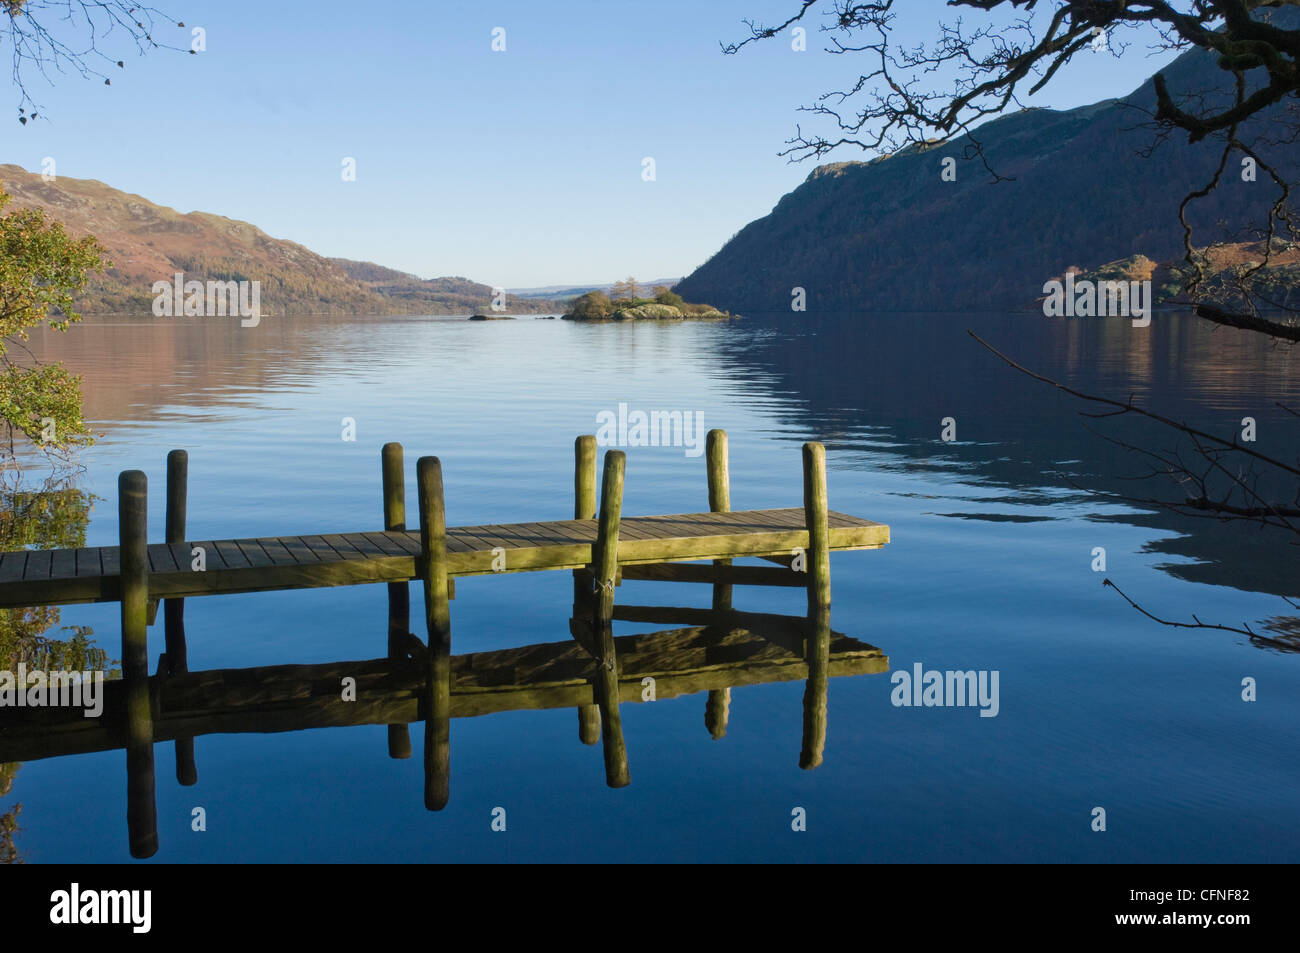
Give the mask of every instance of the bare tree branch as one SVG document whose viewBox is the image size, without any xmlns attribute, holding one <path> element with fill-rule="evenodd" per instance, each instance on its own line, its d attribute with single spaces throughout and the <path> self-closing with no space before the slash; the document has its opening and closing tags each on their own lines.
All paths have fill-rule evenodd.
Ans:
<svg viewBox="0 0 1300 953">
<path fill-rule="evenodd" d="M 1283 641 L 1264 636 L 1250 628 L 1249 624 L 1243 623 L 1241 627 L 1201 622 L 1197 616 L 1193 613 L 1191 623 L 1167 620 L 1157 616 L 1145 609 L 1126 594 L 1111 579 L 1107 578 L 1103 580 L 1103 586 L 1112 588 L 1132 607 L 1148 618 L 1160 624 L 1174 628 L 1207 629 L 1238 633 L 1286 651 L 1294 651 L 1294 646 Z"/>
<path fill-rule="evenodd" d="M 1031 370 L 1013 360 L 968 329 L 968 334 L 997 357 L 1015 369 L 1034 379 L 1051 385 L 1067 393 L 1084 400 L 1110 406 L 1118 409 L 1117 413 L 1106 416 L 1130 413 L 1140 415 L 1182 432 L 1204 440 L 1209 443 L 1247 455 L 1300 478 L 1300 468 L 1278 460 L 1239 443 L 1236 439 L 1228 440 L 1205 432 L 1135 405 L 1131 400 L 1123 402 L 1082 392 Z"/>
<path fill-rule="evenodd" d="M 1294 342 L 1300 342 L 1300 326 L 1293 324 L 1287 324 L 1262 318 L 1251 314 L 1231 313 L 1208 303 L 1197 303 L 1194 308 L 1197 315 L 1217 324 L 1262 333 L 1272 337 Z"/>
<path fill-rule="evenodd" d="M 102 43 L 111 42 L 134 48 L 138 56 L 160 48 L 192 53 L 193 49 L 173 45 L 155 35 L 156 30 L 165 25 L 182 28 L 186 25 L 154 7 L 131 4 L 121 0 L 0 0 L 0 50 L 7 44 L 10 48 L 12 81 L 19 95 L 18 118 L 22 124 L 38 117 L 40 107 L 29 92 L 28 79 L 32 72 L 52 84 L 54 74 L 74 73 L 85 79 L 102 79 L 106 85 L 112 83 L 101 68 L 125 68 L 125 60 L 101 48 Z"/>
</svg>

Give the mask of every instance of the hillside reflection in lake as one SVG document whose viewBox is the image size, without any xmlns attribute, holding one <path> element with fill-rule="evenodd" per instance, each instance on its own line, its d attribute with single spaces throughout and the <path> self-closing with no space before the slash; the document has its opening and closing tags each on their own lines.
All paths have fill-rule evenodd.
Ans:
<svg viewBox="0 0 1300 953">
<path fill-rule="evenodd" d="M 1061 497 L 1083 503 L 1099 492 L 1122 498 L 1182 499 L 1182 492 L 1171 479 L 1135 485 L 1132 478 L 1149 471 L 1149 461 L 1102 435 L 1153 449 L 1177 444 L 1173 431 L 1135 417 L 1098 422 L 1079 415 L 1110 410 L 1072 397 L 1010 369 L 966 334 L 968 328 L 1029 369 L 1086 393 L 1133 403 L 1230 439 L 1239 433 L 1243 416 L 1256 420 L 1258 449 L 1279 459 L 1293 462 L 1300 453 L 1300 423 L 1280 403 L 1296 408 L 1300 391 L 1300 351 L 1268 344 L 1261 335 L 1228 331 L 1189 316 L 1163 315 L 1150 329 L 1135 329 L 1126 320 L 1061 320 L 944 315 L 907 315 L 866 325 L 840 316 L 809 320 L 798 333 L 771 334 L 727 350 L 737 369 L 792 395 L 807 426 L 835 446 L 888 448 L 903 471 L 961 468 L 977 476 L 982 491 L 969 497 L 970 511 L 944 514 L 959 518 L 1026 520 L 1059 518 Z M 1152 513 L 1095 514 L 1097 518 L 1137 522 L 1177 533 L 1149 543 L 1151 550 L 1196 561 L 1164 564 L 1165 571 L 1201 582 L 1294 596 L 1298 552 L 1289 534 L 1264 534 L 1212 520 L 1181 518 L 1158 509 Z M 940 419 L 951 416 L 957 421 L 957 443 L 939 443 Z M 988 497 L 990 487 L 1004 487 L 1005 495 Z M 1004 502 L 1017 507 L 1004 512 L 996 505 Z"/>
<path fill-rule="evenodd" d="M 566 519 L 572 508 L 571 440 L 617 406 L 692 410 L 730 433 L 733 507 L 799 505 L 798 443 L 813 438 L 827 443 L 831 507 L 891 524 L 893 541 L 881 551 L 832 556 L 835 629 L 888 650 L 890 669 L 999 672 L 1001 699 L 996 718 L 961 707 L 895 706 L 890 678 L 836 678 L 830 688 L 825 764 L 809 773 L 773 753 L 802 715 L 800 682 L 757 684 L 732 697 L 727 735 L 715 742 L 701 725 L 701 704 L 629 705 L 622 717 L 635 783 L 616 791 L 599 784 L 600 754 L 574 743 L 574 712 L 530 709 L 452 722 L 453 800 L 437 815 L 422 810 L 419 759 L 389 761 L 381 724 L 267 735 L 211 734 L 195 739 L 198 785 L 158 784 L 159 860 L 759 860 L 1296 861 L 1300 681 L 1295 656 L 1231 633 L 1167 629 L 1141 617 L 1101 584 L 1091 553 L 1103 546 L 1109 575 L 1154 612 L 1234 624 L 1293 616 L 1295 549 L 1285 538 L 1123 504 L 1134 459 L 1084 428 L 1077 402 L 1008 368 L 966 336 L 968 326 L 1024 364 L 1093 393 L 1138 401 L 1224 434 L 1256 417 L 1261 450 L 1294 459 L 1299 427 L 1274 401 L 1300 406 L 1293 354 L 1194 320 L 1158 315 L 1145 332 L 1118 320 L 1047 321 L 1038 316 L 796 316 L 796 323 L 577 326 L 559 321 L 478 322 L 401 318 L 266 319 L 254 330 L 216 319 L 91 320 L 66 335 L 34 335 L 33 349 L 84 374 L 89 414 L 107 436 L 85 455 L 84 490 L 97 496 L 86 544 L 114 543 L 117 471 L 140 467 L 159 488 L 168 449 L 190 451 L 189 535 L 206 538 L 332 532 L 380 524 L 379 447 L 390 439 L 443 459 L 449 524 Z M 191 672 L 379 656 L 384 586 L 194 599 L 186 608 Z M 110 751 L 26 762 L 0 806 L 23 803 L 15 844 L 27 861 L 124 859 L 122 754 Z M 548 621 L 568 617 L 570 579 L 556 574 L 462 580 L 454 607 L 456 654 L 511 650 L 555 640 Z M 626 514 L 704 509 L 704 464 L 677 448 L 628 448 Z M 115 657 L 116 606 L 66 607 L 64 623 L 88 626 Z M 797 592 L 746 592 L 753 612 L 789 612 Z M 637 602 L 680 603 L 672 585 L 637 581 Z M 172 745 L 156 745 L 158 777 L 173 773 Z M 1091 830 L 1093 807 L 1107 808 L 1108 831 Z M 940 441 L 943 417 L 955 418 L 957 443 Z M 162 528 L 162 495 L 152 494 L 151 528 Z M 508 831 L 490 829 L 496 806 L 508 810 Z M 1256 679 L 1259 701 L 1242 701 L 1244 677 Z M 340 440 L 343 417 L 356 421 L 356 442 Z M 190 830 L 196 806 L 206 809 L 207 831 Z M 807 831 L 790 829 L 795 807 L 806 811 Z M 1125 436 L 1129 420 L 1092 425 Z M 617 634 L 645 633 L 646 626 L 620 622 Z M 161 651 L 161 632 L 150 630 L 152 658 Z"/>
</svg>

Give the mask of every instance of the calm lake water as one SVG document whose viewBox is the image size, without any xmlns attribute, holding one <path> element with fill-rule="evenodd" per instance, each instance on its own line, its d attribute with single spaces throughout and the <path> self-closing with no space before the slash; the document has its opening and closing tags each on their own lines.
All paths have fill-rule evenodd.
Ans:
<svg viewBox="0 0 1300 953">
<path fill-rule="evenodd" d="M 415 758 L 390 760 L 383 725 L 197 738 L 198 785 L 177 786 L 172 744 L 156 745 L 160 861 L 1300 861 L 1300 656 L 1231 632 L 1169 629 L 1142 617 L 1101 581 L 1107 575 L 1153 613 L 1284 632 L 1295 611 L 1297 550 L 1282 534 L 1181 518 L 1116 497 L 1170 495 L 1172 484 L 1135 485 L 1120 478 L 1143 471 L 1142 461 L 1087 429 L 1163 447 L 1177 441 L 1155 427 L 1079 418 L 1080 402 L 1009 369 L 965 334 L 970 327 L 1020 362 L 1089 391 L 1138 402 L 1220 434 L 1239 432 L 1244 415 L 1256 418 L 1259 449 L 1296 459 L 1300 423 L 1273 403 L 1300 405 L 1299 354 L 1188 318 L 1158 315 L 1146 331 L 1122 319 L 1051 321 L 1036 316 L 799 316 L 796 322 L 588 326 L 545 320 L 476 323 L 442 318 L 269 318 L 247 330 L 232 319 L 89 319 L 66 335 L 36 334 L 32 349 L 83 374 L 89 414 L 103 438 L 83 455 L 82 488 L 95 495 L 88 544 L 116 543 L 116 474 L 135 467 L 149 474 L 151 538 L 161 539 L 166 451 L 190 451 L 189 536 L 193 539 L 342 532 L 381 527 L 379 448 L 390 439 L 405 444 L 411 519 L 416 456 L 441 456 L 451 525 L 562 519 L 572 516 L 572 440 L 623 401 L 630 409 L 695 411 L 730 434 L 733 508 L 800 506 L 800 443 L 814 438 L 827 444 L 831 508 L 890 524 L 893 542 L 879 551 L 833 554 L 833 629 L 882 649 L 890 667 L 999 672 L 999 714 L 985 718 L 973 707 L 894 707 L 889 673 L 832 678 L 824 764 L 800 770 L 802 681 L 733 688 L 726 737 L 709 737 L 703 694 L 621 706 L 633 784 L 606 788 L 600 747 L 580 744 L 574 709 L 506 712 L 451 723 L 451 804 L 438 814 L 422 808 L 421 723 L 410 726 Z M 373 586 L 189 599 L 186 606 L 190 670 L 375 658 L 386 652 L 386 589 Z M 17 846 L 27 862 L 128 860 L 123 751 L 24 763 L 0 809 L 22 802 Z M 572 590 L 568 572 L 461 579 L 451 610 L 457 654 L 566 640 Z M 625 514 L 674 513 L 708 508 L 703 457 L 651 446 L 628 449 Z M 619 602 L 708 606 L 708 587 L 626 581 Z M 87 625 L 115 659 L 120 653 L 116 604 L 66 607 L 61 625 Z M 736 588 L 737 609 L 802 613 L 801 591 Z M 163 649 L 161 624 L 149 630 L 151 667 Z M 667 627 L 618 622 L 616 636 Z M 493 808 L 507 809 L 508 831 L 491 830 Z M 957 442 L 941 441 L 942 418 L 954 417 Z M 207 831 L 191 831 L 193 808 L 206 809 Z M 791 831 L 793 808 L 806 809 L 807 831 Z M 1094 547 L 1105 547 L 1107 572 L 1092 571 Z M 1256 680 L 1258 701 L 1242 701 L 1242 680 Z M 356 441 L 341 440 L 343 417 L 355 419 Z M 1106 809 L 1107 830 L 1092 830 L 1093 808 Z"/>
</svg>

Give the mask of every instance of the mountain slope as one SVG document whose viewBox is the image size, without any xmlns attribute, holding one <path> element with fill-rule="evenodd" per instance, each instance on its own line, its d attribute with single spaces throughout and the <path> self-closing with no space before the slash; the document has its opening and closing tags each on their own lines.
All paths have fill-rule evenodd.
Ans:
<svg viewBox="0 0 1300 953">
<path fill-rule="evenodd" d="M 1128 97 L 1063 112 L 1032 108 L 988 122 L 977 131 L 993 169 L 1015 181 L 993 183 L 979 162 L 962 160 L 965 138 L 930 149 L 915 147 L 869 162 L 837 162 L 816 168 L 802 185 L 781 199 L 770 214 L 749 224 L 674 289 L 684 297 L 740 312 L 791 312 L 792 288 L 804 287 L 808 311 L 887 311 L 1022 308 L 1040 296 L 1043 282 L 1072 266 L 1087 269 L 1140 254 L 1163 262 L 1183 255 L 1177 209 L 1185 194 L 1209 181 L 1220 155 L 1215 143 L 1186 144 L 1185 135 L 1164 143 L 1146 159 L 1138 153 L 1152 145 L 1153 131 L 1139 126 L 1155 102 L 1150 80 Z M 1225 237 L 1217 221 L 1259 221 L 1274 192 L 1262 169 L 1256 182 L 1246 182 L 1230 167 L 1218 192 L 1195 206 L 1191 219 L 1198 245 Z M 1164 70 L 1173 91 L 1223 88 L 1226 76 L 1207 53 L 1191 50 Z M 1271 150 L 1289 182 L 1296 180 L 1300 150 Z M 956 158 L 957 181 L 941 182 L 942 158 Z"/>
<path fill-rule="evenodd" d="M 8 209 L 40 207 L 75 235 L 93 234 L 105 245 L 114 268 L 95 277 L 79 308 L 85 313 L 150 313 L 153 283 L 183 271 L 189 280 L 260 280 L 262 313 L 402 314 L 453 314 L 490 309 L 492 288 L 461 278 L 423 279 L 374 264 L 323 257 L 294 242 L 272 238 L 249 223 L 203 212 L 182 213 L 93 180 L 58 177 L 50 182 L 15 165 L 0 165 L 0 186 L 13 197 Z M 524 313 L 555 313 L 554 303 L 511 297 L 506 300 L 509 310 Z"/>
</svg>

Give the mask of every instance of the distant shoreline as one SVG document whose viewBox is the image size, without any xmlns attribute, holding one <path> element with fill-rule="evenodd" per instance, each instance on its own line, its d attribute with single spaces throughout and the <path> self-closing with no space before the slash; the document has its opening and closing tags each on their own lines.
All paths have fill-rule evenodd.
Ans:
<svg viewBox="0 0 1300 953">
<path fill-rule="evenodd" d="M 700 315 L 680 314 L 676 315 L 655 317 L 645 317 L 637 316 L 623 317 L 618 313 L 602 317 L 565 314 L 561 316 L 562 320 L 580 323 L 617 323 L 695 321 L 715 321 L 726 322 L 742 320 L 744 316 L 718 312 Z"/>
</svg>

